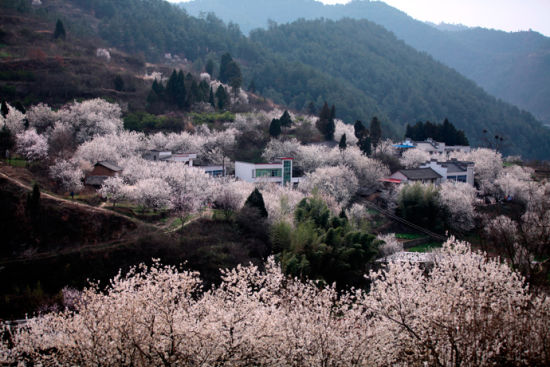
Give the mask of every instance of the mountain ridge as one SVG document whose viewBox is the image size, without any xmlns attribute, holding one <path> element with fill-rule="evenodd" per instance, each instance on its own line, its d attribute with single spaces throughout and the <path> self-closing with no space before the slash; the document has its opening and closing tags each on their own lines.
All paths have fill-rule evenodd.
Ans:
<svg viewBox="0 0 550 367">
<path fill-rule="evenodd" d="M 265 0 L 261 1 L 241 0 L 224 1 L 220 0 L 196 0 L 180 4 L 189 14 L 197 16 L 202 12 L 213 12 L 227 22 L 237 22 L 246 34 L 257 27 L 268 28 L 268 18 L 279 23 L 291 22 L 300 18 L 309 19 L 325 18 L 335 20 L 347 17 L 358 19 L 367 19 L 383 26 L 415 49 L 429 54 L 437 60 L 455 69 L 465 76 L 473 80 L 491 94 L 505 101 L 531 112 L 539 119 L 550 124 L 550 106 L 546 101 L 550 100 L 550 39 L 536 32 L 519 32 L 511 33 L 474 27 L 460 30 L 431 25 L 414 19 L 405 13 L 382 2 L 364 1 L 355 0 L 346 4 L 326 5 L 313 0 Z M 532 47 L 527 49 L 522 45 L 518 45 L 517 39 L 521 39 Z M 491 51 L 494 44 L 507 46 Z"/>
</svg>

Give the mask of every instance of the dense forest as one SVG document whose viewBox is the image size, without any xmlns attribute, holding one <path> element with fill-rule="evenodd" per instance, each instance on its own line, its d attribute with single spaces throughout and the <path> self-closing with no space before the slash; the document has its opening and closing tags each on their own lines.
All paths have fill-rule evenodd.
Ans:
<svg viewBox="0 0 550 367">
<path fill-rule="evenodd" d="M 288 25 L 273 26 L 268 30 L 255 30 L 251 35 L 252 39 L 289 60 L 302 62 L 348 82 L 371 99 L 383 113 L 383 120 L 393 122 L 396 126 L 421 120 L 442 121 L 448 117 L 469 136 L 474 144 L 481 144 L 483 129 L 497 132 L 507 138 L 509 152 L 518 152 L 519 147 L 527 147 L 536 135 L 547 136 L 550 132 L 542 126 L 530 115 L 495 99 L 453 70 L 445 67 L 423 54 L 416 52 L 381 27 L 365 20 L 344 19 L 340 21 L 321 20 L 311 21 L 300 20 Z M 546 137 L 541 147 L 533 147 L 529 155 L 541 153 L 550 149 Z M 521 136 L 516 133 L 519 125 L 522 129 Z"/>
<path fill-rule="evenodd" d="M 323 18 L 337 20 L 347 17 L 357 19 L 366 19 L 381 25 L 417 50 L 426 52 L 439 61 L 455 69 L 478 84 L 493 95 L 528 111 L 546 123 L 550 123 L 550 107 L 547 102 L 550 97 L 550 81 L 549 64 L 550 39 L 536 32 L 521 32 L 509 33 L 501 31 L 476 28 L 445 26 L 440 27 L 415 20 L 406 14 L 380 1 L 355 0 L 346 4 L 324 5 L 318 1 L 308 0 L 239 0 L 235 1 L 213 0 L 196 0 L 180 4 L 192 15 L 198 16 L 202 13 L 212 12 L 227 22 L 237 22 L 246 34 L 256 28 L 267 28 L 271 22 L 288 23 L 300 18 L 309 19 Z"/>
<path fill-rule="evenodd" d="M 368 21 L 347 19 L 337 22 L 325 20 L 309 21 L 301 20 L 290 25 L 278 26 L 272 24 L 268 31 L 255 31 L 250 38 L 244 36 L 235 24 L 225 24 L 213 14 L 194 19 L 182 10 L 162 0 L 124 0 L 113 2 L 102 0 L 70 0 L 71 10 L 66 10 L 66 3 L 53 2 L 32 11 L 50 18 L 60 17 L 66 24 L 69 36 L 90 34 L 101 37 L 105 43 L 138 55 L 148 61 L 161 61 L 169 53 L 189 63 L 197 71 L 202 71 L 208 60 L 219 60 L 222 54 L 229 52 L 241 67 L 244 87 L 253 84 L 256 91 L 276 102 L 297 110 L 318 110 L 325 101 L 336 106 L 336 117 L 350 123 L 378 116 L 385 135 L 397 138 L 403 135 L 405 125 L 421 120 L 441 121 L 448 117 L 460 129 L 464 130 L 474 145 L 481 145 L 483 129 L 506 138 L 504 153 L 523 155 L 532 158 L 548 157 L 550 134 L 531 115 L 490 97 L 472 82 L 406 45 L 385 29 Z M 29 2 L 23 0 L 9 0 L 12 7 Z"/>
</svg>

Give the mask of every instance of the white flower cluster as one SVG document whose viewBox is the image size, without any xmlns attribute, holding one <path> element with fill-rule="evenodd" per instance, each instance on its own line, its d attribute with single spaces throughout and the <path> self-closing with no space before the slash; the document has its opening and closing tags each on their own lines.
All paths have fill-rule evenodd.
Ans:
<svg viewBox="0 0 550 367">
<path fill-rule="evenodd" d="M 499 261 L 472 251 L 467 244 L 451 239 L 434 259 L 434 264 L 427 277 L 425 268 L 405 262 L 390 263 L 387 268 L 370 274 L 372 281 L 369 293 L 354 289 L 338 293 L 334 287 L 320 287 L 315 283 L 286 278 L 271 258 L 264 273 L 252 265 L 224 271 L 221 284 L 208 291 L 202 290 L 198 274 L 156 264 L 151 267 L 139 266 L 124 276 L 115 277 L 105 292 L 93 286 L 72 297 L 72 308 L 27 320 L 24 328 L 4 330 L 10 337 L 0 340 L 0 362 L 5 364 L 78 365 L 131 366 L 174 365 L 210 366 L 219 365 L 242 366 L 386 366 L 390 365 L 491 366 L 496 364 L 546 365 L 548 361 L 550 318 L 550 303 L 547 298 L 530 294 L 521 276 Z"/>
</svg>

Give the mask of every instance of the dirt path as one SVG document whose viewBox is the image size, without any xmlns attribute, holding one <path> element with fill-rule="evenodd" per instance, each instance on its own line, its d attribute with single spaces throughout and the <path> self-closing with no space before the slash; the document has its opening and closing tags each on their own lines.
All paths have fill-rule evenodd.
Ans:
<svg viewBox="0 0 550 367">
<path fill-rule="evenodd" d="M 51 194 L 47 192 L 41 191 L 41 197 L 50 199 L 55 201 L 62 205 L 77 207 L 83 210 L 98 213 L 120 217 L 133 222 L 140 225 L 153 227 L 158 228 L 150 224 L 141 221 L 135 218 L 129 217 L 111 210 L 106 209 L 102 207 L 96 207 L 83 203 L 67 199 Z M 28 184 L 24 183 L 17 179 L 10 176 L 3 172 L 0 172 L 0 177 L 4 178 L 16 185 L 28 191 L 32 191 L 32 187 Z"/>
</svg>

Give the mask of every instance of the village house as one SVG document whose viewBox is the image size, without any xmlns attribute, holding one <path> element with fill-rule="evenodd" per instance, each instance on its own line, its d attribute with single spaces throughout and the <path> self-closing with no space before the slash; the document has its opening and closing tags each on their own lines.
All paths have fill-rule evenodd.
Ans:
<svg viewBox="0 0 550 367">
<path fill-rule="evenodd" d="M 444 162 L 439 162 L 433 159 L 421 165 L 417 168 L 407 169 L 402 169 L 395 172 L 389 177 L 380 181 L 397 184 L 411 182 L 431 183 L 437 185 L 447 181 L 464 182 L 474 186 L 474 162 L 465 162 L 454 159 Z"/>
<path fill-rule="evenodd" d="M 268 182 L 280 184 L 282 185 L 298 183 L 300 178 L 293 178 L 292 173 L 292 166 L 293 158 L 283 157 L 285 158 L 278 158 L 272 163 L 252 163 L 237 161 L 235 163 L 235 177 L 247 182 Z"/>
<path fill-rule="evenodd" d="M 148 160 L 155 161 L 159 161 L 180 162 L 186 164 L 189 166 L 193 166 L 193 162 L 197 157 L 197 153 L 180 153 L 182 152 L 174 153 L 170 152 L 172 151 L 162 150 L 158 150 L 154 149 L 147 152 L 143 155 L 143 158 Z"/>
<path fill-rule="evenodd" d="M 414 141 L 410 139 L 406 139 L 402 142 L 393 146 L 401 150 L 414 149 L 419 149 L 427 152 L 431 154 L 438 153 L 448 153 L 457 151 L 468 152 L 472 151 L 470 146 L 449 146 L 442 142 L 437 142 L 430 138 L 429 138 L 424 141 Z"/>
<path fill-rule="evenodd" d="M 90 186 L 94 186 L 98 187 L 102 185 L 105 180 L 110 177 L 118 176 L 123 169 L 111 162 L 107 161 L 100 161 L 102 162 L 97 162 L 91 172 L 88 173 L 85 178 L 85 184 Z"/>
<path fill-rule="evenodd" d="M 431 184 L 438 185 L 441 183 L 442 177 L 441 175 L 431 168 L 414 168 L 412 169 L 402 169 L 395 172 L 387 179 L 382 179 L 381 181 L 399 184 L 399 183 L 418 182 Z"/>
<path fill-rule="evenodd" d="M 460 182 L 464 182 L 474 186 L 474 162 L 465 162 L 454 159 L 444 162 L 438 162 L 433 159 L 421 165 L 420 164 L 420 168 L 430 168 L 442 176 L 441 183 L 448 181 Z"/>
</svg>

